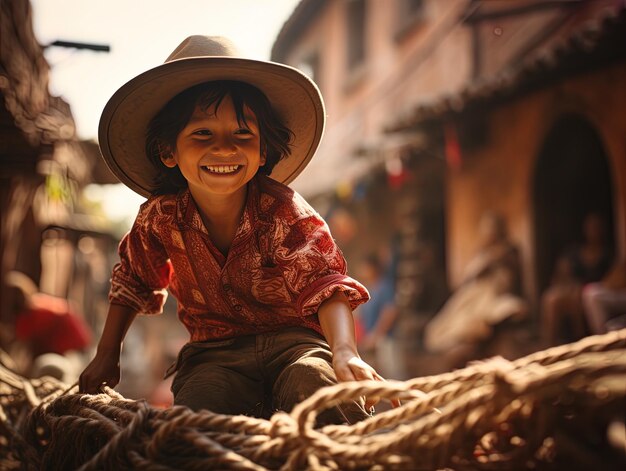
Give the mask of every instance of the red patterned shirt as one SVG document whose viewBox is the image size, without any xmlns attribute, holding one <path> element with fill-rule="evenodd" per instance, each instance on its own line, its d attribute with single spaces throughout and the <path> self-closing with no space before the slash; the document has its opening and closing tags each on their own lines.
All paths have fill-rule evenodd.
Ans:
<svg viewBox="0 0 626 471">
<path fill-rule="evenodd" d="M 324 220 L 293 190 L 267 177 L 258 175 L 249 183 L 246 204 L 241 222 L 226 258 L 214 247 L 189 190 L 185 190 L 176 195 L 153 196 L 142 205 L 132 228 L 119 245 L 120 262 L 114 267 L 109 298 L 112 303 L 126 305 L 143 314 L 160 314 L 169 290 L 178 301 L 178 316 L 190 333 L 190 341 L 221 339 L 276 330 L 293 326 L 303 326 L 321 332 L 317 314 L 320 304 L 336 291 L 344 291 L 353 309 L 370 298 L 368 292 L 360 283 L 346 275 L 347 268 L 344 257 L 334 241 Z"/>
</svg>

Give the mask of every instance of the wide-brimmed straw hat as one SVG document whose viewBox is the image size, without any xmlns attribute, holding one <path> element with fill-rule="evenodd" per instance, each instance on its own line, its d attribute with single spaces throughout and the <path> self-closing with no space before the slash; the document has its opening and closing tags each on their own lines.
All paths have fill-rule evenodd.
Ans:
<svg viewBox="0 0 626 471">
<path fill-rule="evenodd" d="M 104 159 L 113 173 L 125 184 L 139 194 L 148 197 L 157 189 L 159 171 L 145 154 L 146 133 L 149 122 L 169 100 L 186 89 L 203 82 L 219 80 L 232 80 L 245 82 L 258 88 L 266 95 L 279 117 L 294 133 L 290 156 L 278 162 L 269 177 L 286 184 L 294 180 L 312 158 L 322 137 L 325 121 L 325 111 L 322 97 L 315 83 L 300 71 L 287 65 L 241 57 L 232 43 L 223 37 L 190 36 L 179 45 L 164 63 L 141 74 L 123 85 L 111 98 L 105 107 L 99 123 L 99 142 Z"/>
</svg>

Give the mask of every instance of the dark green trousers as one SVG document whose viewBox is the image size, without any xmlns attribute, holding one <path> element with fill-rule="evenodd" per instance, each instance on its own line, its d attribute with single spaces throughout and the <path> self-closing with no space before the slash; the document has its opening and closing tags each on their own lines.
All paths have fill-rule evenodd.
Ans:
<svg viewBox="0 0 626 471">
<path fill-rule="evenodd" d="M 187 406 L 194 410 L 206 409 L 218 413 L 235 415 L 239 414 L 267 418 L 276 410 L 291 411 L 294 406 L 322 387 L 338 383 L 332 365 L 332 354 L 326 341 L 315 331 L 304 328 L 289 328 L 280 331 L 240 337 L 226 340 L 188 343 L 181 349 L 176 364 L 169 369 L 176 372 L 172 387 L 175 404 Z M 327 410 L 318 416 L 318 425 L 348 423 L 354 423 L 369 416 L 362 402 L 351 402 Z"/>
</svg>

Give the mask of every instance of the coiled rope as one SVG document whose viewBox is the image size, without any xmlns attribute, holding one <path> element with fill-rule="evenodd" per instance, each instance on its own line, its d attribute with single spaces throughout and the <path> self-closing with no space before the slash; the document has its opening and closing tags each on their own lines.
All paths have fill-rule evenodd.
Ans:
<svg viewBox="0 0 626 471">
<path fill-rule="evenodd" d="M 626 329 L 545 350 L 511 362 L 497 357 L 453 372 L 403 381 L 345 383 L 322 389 L 299 405 L 290 413 L 278 412 L 269 420 L 216 414 L 208 411 L 194 412 L 180 405 L 164 410 L 150 407 L 142 400 L 127 400 L 112 389 L 98 395 L 78 395 L 75 388 L 46 377 L 28 380 L 0 365 L 0 469 L 96 469 L 187 470 L 226 469 L 240 470 L 293 469 L 329 470 L 360 469 L 454 470 L 535 469 L 620 469 L 626 458 L 622 434 L 626 402 Z M 340 402 L 352 400 L 361 396 L 377 396 L 384 399 L 401 398 L 403 405 L 353 425 L 333 425 L 315 429 L 316 414 Z"/>
</svg>

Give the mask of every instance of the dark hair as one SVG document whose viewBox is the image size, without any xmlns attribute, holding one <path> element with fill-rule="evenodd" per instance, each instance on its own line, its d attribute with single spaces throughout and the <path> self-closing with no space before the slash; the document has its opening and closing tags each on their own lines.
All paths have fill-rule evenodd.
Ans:
<svg viewBox="0 0 626 471">
<path fill-rule="evenodd" d="M 175 193 L 188 185 L 178 167 L 171 168 L 164 166 L 161 157 L 176 150 L 176 142 L 178 135 L 187 124 L 197 106 L 205 111 L 214 104 L 217 110 L 225 97 L 231 96 L 238 122 L 245 124 L 244 106 L 250 108 L 255 115 L 258 122 L 260 135 L 260 153 L 266 157 L 266 163 L 258 169 L 261 174 L 270 175 L 274 167 L 280 160 L 289 156 L 291 152 L 289 147 L 293 137 L 293 132 L 285 126 L 275 112 L 266 96 L 257 88 L 247 83 L 235 81 L 213 81 L 199 84 L 185 90 L 174 97 L 153 117 L 148 126 L 146 138 L 146 154 L 161 174 L 155 194 Z"/>
</svg>

